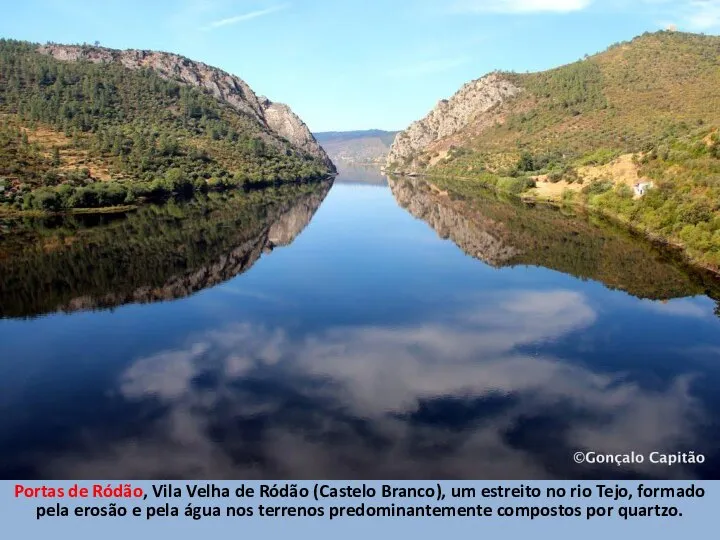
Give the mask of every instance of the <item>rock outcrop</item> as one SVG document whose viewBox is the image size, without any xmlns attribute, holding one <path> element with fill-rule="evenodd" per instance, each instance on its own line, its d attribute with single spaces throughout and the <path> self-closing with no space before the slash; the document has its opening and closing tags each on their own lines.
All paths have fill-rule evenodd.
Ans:
<svg viewBox="0 0 720 540">
<path fill-rule="evenodd" d="M 441 100 L 431 112 L 422 119 L 413 123 L 405 130 L 397 134 L 387 158 L 386 167 L 397 170 L 412 171 L 421 168 L 416 158 L 423 152 L 429 149 L 434 143 L 450 137 L 472 123 L 477 123 L 481 129 L 484 123 L 490 125 L 493 120 L 487 113 L 522 91 L 500 73 L 493 73 L 466 84 L 448 100 Z"/>
<path fill-rule="evenodd" d="M 217 99 L 228 104 L 237 111 L 252 118 L 273 134 L 288 141 L 297 148 L 321 159 L 334 172 L 335 167 L 306 125 L 287 105 L 275 103 L 264 97 L 256 95 L 247 83 L 238 77 L 217 68 L 171 53 L 143 50 L 118 50 L 100 47 L 49 44 L 38 48 L 38 52 L 49 55 L 58 60 L 65 61 L 87 61 L 97 63 L 118 63 L 128 69 L 151 69 L 161 77 L 183 84 L 204 88 Z"/>
</svg>

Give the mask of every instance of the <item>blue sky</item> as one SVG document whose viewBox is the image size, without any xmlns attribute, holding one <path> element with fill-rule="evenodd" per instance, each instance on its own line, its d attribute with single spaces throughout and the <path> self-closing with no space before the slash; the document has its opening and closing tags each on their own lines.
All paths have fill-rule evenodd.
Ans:
<svg viewBox="0 0 720 540">
<path fill-rule="evenodd" d="M 24 0 L 3 5 L 0 36 L 20 39 L 71 43 L 100 41 L 102 45 L 117 48 L 139 48 L 171 51 L 220 67 L 246 80 L 258 94 L 289 104 L 314 131 L 378 128 L 401 129 L 425 114 L 440 98 L 449 97 L 464 83 L 495 69 L 529 71 L 549 68 L 601 50 L 615 42 L 673 25 L 682 30 L 716 34 L 720 27 L 720 0 L 181 0 L 170 1 L 132 0 Z"/>
</svg>

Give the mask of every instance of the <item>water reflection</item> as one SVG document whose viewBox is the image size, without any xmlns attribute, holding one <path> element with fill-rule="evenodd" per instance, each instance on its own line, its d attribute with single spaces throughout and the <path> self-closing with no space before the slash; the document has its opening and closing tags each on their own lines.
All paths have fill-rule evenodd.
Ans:
<svg viewBox="0 0 720 540">
<path fill-rule="evenodd" d="M 495 267 L 523 265 L 541 266 L 582 278 L 600 281 L 607 287 L 620 289 L 640 298 L 665 299 L 704 294 L 720 299 L 720 281 L 714 276 L 683 264 L 679 257 L 600 219 L 582 215 L 566 214 L 556 208 L 524 204 L 510 198 L 503 199 L 490 192 L 479 192 L 471 199 L 442 191 L 424 180 L 411 178 L 391 178 L 388 183 L 398 203 L 416 217 L 425 221 L 443 238 L 449 238 L 467 254 Z"/>
<path fill-rule="evenodd" d="M 56 311 L 72 311 L 113 307 L 128 303 L 142 303 L 180 298 L 225 281 L 248 270 L 264 252 L 289 244 L 305 228 L 331 187 L 331 180 L 297 186 L 290 185 L 244 194 L 213 194 L 187 202 L 145 207 L 126 215 L 84 215 L 46 220 L 18 220 L 4 223 L 6 235 L 0 238 L 0 317 L 30 316 Z"/>
<path fill-rule="evenodd" d="M 540 293 L 531 291 L 481 299 L 447 315 L 447 321 L 396 328 L 376 326 L 330 327 L 321 333 L 294 337 L 281 327 L 237 323 L 192 337 L 184 346 L 136 359 L 120 376 L 113 392 L 133 406 L 137 426 L 129 435 L 125 429 L 86 433 L 74 441 L 77 451 L 61 456 L 47 456 L 39 473 L 53 477 L 128 477 L 308 477 L 429 477 L 538 478 L 560 476 L 594 476 L 598 471 L 573 466 L 568 458 L 579 447 L 605 452 L 673 450 L 697 447 L 704 412 L 690 392 L 692 376 L 671 377 L 661 388 L 645 388 L 620 373 L 603 374 L 547 354 L 530 354 L 525 347 L 581 331 L 593 325 L 597 316 L 581 293 L 559 290 Z M 647 464 L 612 474 L 683 477 L 693 472 L 680 466 L 668 471 Z"/>
<path fill-rule="evenodd" d="M 291 246 L 257 262 L 253 268 L 203 292 L 170 302 L 123 306 L 115 310 L 61 314 L 27 320 L 0 320 L 0 477 L 7 478 L 655 478 L 720 478 L 720 322 L 713 314 L 714 302 L 704 295 L 653 301 L 703 290 L 706 283 L 646 245 L 587 222 L 575 226 L 568 217 L 517 210 L 525 225 L 502 224 L 491 212 L 512 214 L 507 202 L 431 201 L 406 187 L 370 187 L 337 182 L 319 208 L 308 201 L 305 212 L 282 212 L 260 223 L 262 248 L 285 243 L 312 217 L 312 221 Z M 696 451 L 708 458 L 703 466 L 660 467 L 647 463 L 622 468 L 577 466 L 571 457 L 578 448 L 611 453 Z M 599 263 L 594 248 L 604 256 L 619 252 L 671 281 L 669 288 L 628 275 L 629 262 Z M 582 279 L 557 271 L 574 259 L 556 246 L 577 250 L 573 268 Z M 453 243 L 442 240 L 428 224 L 445 234 L 485 263 L 464 255 Z M 544 249 L 535 254 L 522 241 L 535 235 Z M 591 238 L 562 241 L 563 234 L 574 230 Z M 428 221 L 419 221 L 395 204 L 399 201 Z M 605 277 L 614 290 L 598 283 Z"/>
</svg>

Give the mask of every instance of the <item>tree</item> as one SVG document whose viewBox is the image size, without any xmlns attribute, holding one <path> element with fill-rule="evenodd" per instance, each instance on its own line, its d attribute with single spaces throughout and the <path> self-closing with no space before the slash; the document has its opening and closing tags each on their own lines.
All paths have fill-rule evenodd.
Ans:
<svg viewBox="0 0 720 540">
<path fill-rule="evenodd" d="M 176 193 L 186 195 L 192 193 L 193 189 L 193 184 L 191 180 L 187 178 L 187 177 L 183 170 L 179 168 L 173 168 L 168 170 L 165 176 L 165 184 L 168 190 Z"/>
<path fill-rule="evenodd" d="M 523 152 L 517 164 L 517 170 L 525 172 L 535 170 L 533 156 L 528 152 Z"/>
<path fill-rule="evenodd" d="M 49 211 L 53 212 L 61 209 L 61 203 L 60 198 L 56 192 L 51 188 L 41 188 L 30 194 L 32 198 L 32 206 L 37 209 L 45 211 Z"/>
</svg>

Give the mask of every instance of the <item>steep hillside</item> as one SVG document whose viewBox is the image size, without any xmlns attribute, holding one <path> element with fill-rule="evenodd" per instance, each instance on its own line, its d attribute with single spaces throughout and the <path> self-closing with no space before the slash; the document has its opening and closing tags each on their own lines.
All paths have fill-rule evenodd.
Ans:
<svg viewBox="0 0 720 540">
<path fill-rule="evenodd" d="M 322 132 L 313 134 L 323 146 L 334 162 L 349 165 L 359 165 L 380 164 L 384 163 L 390 150 L 391 145 L 397 132 L 393 132 L 374 129 L 372 130 L 365 130 L 341 132 Z"/>
<path fill-rule="evenodd" d="M 450 99 L 441 101 L 427 116 L 397 135 L 385 166 L 389 171 L 437 175 L 455 178 L 457 182 L 478 182 L 523 195 L 584 204 L 629 222 L 646 233 L 685 247 L 691 259 L 715 269 L 720 268 L 720 86 L 720 37 L 664 31 L 639 37 L 630 42 L 613 45 L 605 52 L 550 71 L 526 74 L 496 72 L 467 84 Z M 648 184 L 648 193 L 633 193 L 636 182 Z"/>
<path fill-rule="evenodd" d="M 0 200 L 17 208 L 46 210 L 104 206 L 134 202 L 137 198 L 158 197 L 197 190 L 216 189 L 319 177 L 335 171 L 333 164 L 302 121 L 288 107 L 257 96 L 244 81 L 221 70 L 169 53 L 133 50 L 120 51 L 98 47 L 54 45 L 39 46 L 23 42 L 0 40 Z"/>
</svg>

